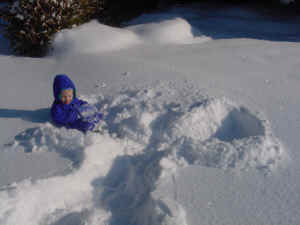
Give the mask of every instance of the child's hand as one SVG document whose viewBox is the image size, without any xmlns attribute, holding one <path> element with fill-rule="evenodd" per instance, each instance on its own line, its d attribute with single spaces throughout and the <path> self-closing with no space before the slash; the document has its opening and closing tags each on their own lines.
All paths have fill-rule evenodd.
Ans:
<svg viewBox="0 0 300 225">
<path fill-rule="evenodd" d="M 80 126 L 84 132 L 90 131 L 94 129 L 95 125 L 92 123 L 86 121 L 82 121 Z"/>
</svg>

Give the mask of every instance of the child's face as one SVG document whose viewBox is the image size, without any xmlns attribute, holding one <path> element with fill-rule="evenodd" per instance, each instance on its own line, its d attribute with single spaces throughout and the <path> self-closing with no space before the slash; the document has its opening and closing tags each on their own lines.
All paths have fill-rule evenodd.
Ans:
<svg viewBox="0 0 300 225">
<path fill-rule="evenodd" d="M 62 92 L 60 98 L 61 102 L 64 104 L 70 104 L 72 102 L 73 98 L 73 90 L 65 90 L 63 91 Z"/>
</svg>

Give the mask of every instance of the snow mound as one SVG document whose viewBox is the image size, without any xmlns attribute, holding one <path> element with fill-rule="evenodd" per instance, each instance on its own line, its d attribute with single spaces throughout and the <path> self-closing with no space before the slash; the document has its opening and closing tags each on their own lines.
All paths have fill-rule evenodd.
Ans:
<svg viewBox="0 0 300 225">
<path fill-rule="evenodd" d="M 192 165 L 238 170 L 255 168 L 259 171 L 271 171 L 284 159 L 284 150 L 278 140 L 273 136 L 268 122 L 244 107 L 238 106 L 228 100 L 208 97 L 189 87 L 180 89 L 171 83 L 159 83 L 161 84 L 131 89 L 125 89 L 117 95 L 103 97 L 101 93 L 97 96 L 92 96 L 91 100 L 98 109 L 107 104 L 108 114 L 98 133 L 89 133 L 85 135 L 75 130 L 60 129 L 48 124 L 27 130 L 16 136 L 12 148 L 22 148 L 30 154 L 38 154 L 43 151 L 56 151 L 73 162 L 74 168 L 70 174 L 36 181 L 28 180 L 2 188 L 0 192 L 0 224 L 7 225 L 13 224 L 34 225 L 42 224 L 47 225 L 86 224 L 92 225 L 119 224 L 123 225 L 130 224 L 150 225 L 154 224 L 169 225 L 187 225 L 184 210 L 175 200 L 155 195 L 156 186 L 166 177 L 173 174 L 177 168 Z"/>
<path fill-rule="evenodd" d="M 78 166 L 82 160 L 84 155 L 83 152 L 84 148 L 89 144 L 89 140 L 86 138 L 82 132 L 75 130 L 68 130 L 64 128 L 59 129 L 55 127 L 49 123 L 45 123 L 47 124 L 37 127 L 28 129 L 18 134 L 15 138 L 13 142 L 8 144 L 8 145 L 16 148 L 21 149 L 25 152 L 29 153 L 36 152 L 51 151 L 50 152 L 54 151 L 58 153 L 62 156 L 70 160 L 73 164 Z"/>
<path fill-rule="evenodd" d="M 210 40 L 210 38 L 201 34 L 197 29 L 193 28 L 185 19 L 179 18 L 173 18 L 154 23 L 143 24 L 132 26 L 128 26 L 124 28 L 114 28 L 101 24 L 96 21 L 92 21 L 76 28 L 63 30 L 56 35 L 53 42 L 53 50 L 51 54 L 55 56 L 78 54 L 90 54 L 101 53 L 111 51 L 116 51 L 131 47 L 131 46 L 143 43 L 170 44 L 184 44 L 201 43 Z"/>
<path fill-rule="evenodd" d="M 263 171 L 270 171 L 281 162 L 285 154 L 284 148 L 277 138 L 273 135 L 269 122 L 261 115 L 252 112 L 245 107 L 237 105 L 225 98 L 211 98 L 198 93 L 186 90 L 182 91 L 175 91 L 165 86 L 163 91 L 152 88 L 139 91 L 127 91 L 116 97 L 111 100 L 109 110 L 109 115 L 106 120 L 108 132 L 115 136 L 123 139 L 127 139 L 129 143 L 133 143 L 136 148 L 144 148 L 144 151 L 168 151 L 170 160 L 178 166 L 195 164 L 203 166 L 213 167 L 226 169 L 230 168 L 240 170 L 251 168 L 255 168 Z"/>
<path fill-rule="evenodd" d="M 88 23 L 72 29 L 64 30 L 58 33 L 55 38 L 53 44 L 53 55 L 75 54 L 100 53 L 110 51 L 114 51 L 130 47 L 131 45 L 139 43 L 138 37 L 131 31 L 124 29 L 120 29 L 111 27 L 101 24 L 96 21 L 92 21 Z"/>
<path fill-rule="evenodd" d="M 237 106 L 225 99 L 212 99 L 198 104 L 180 118 L 172 125 L 171 132 L 168 132 L 169 138 L 173 141 L 172 150 L 176 157 L 181 156 L 186 160 L 188 164 L 194 164 L 211 167 L 224 168 L 233 168 L 246 169 L 250 167 L 264 170 L 268 170 L 275 166 L 281 159 L 283 155 L 283 148 L 278 140 L 274 138 L 271 132 L 270 126 L 267 121 L 250 112 L 247 108 Z"/>
<path fill-rule="evenodd" d="M 210 40 L 210 38 L 199 34 L 201 33 L 191 26 L 185 19 L 181 18 L 175 18 L 171 19 L 161 21 L 143 24 L 127 27 L 127 29 L 134 31 L 139 37 L 148 42 L 161 43 L 167 44 L 173 43 L 180 44 L 199 43 L 204 42 Z M 196 39 L 195 35 L 199 36 Z"/>
<path fill-rule="evenodd" d="M 265 136 L 265 127 L 260 119 L 251 114 L 245 107 L 236 107 L 224 99 L 212 99 L 214 100 L 198 103 L 190 108 L 191 109 L 176 122 L 172 131 L 172 135 L 178 138 L 183 136 L 188 137 L 196 141 L 204 141 L 212 137 L 215 137 L 223 141 L 231 141 L 238 139 L 248 138 L 254 136 Z"/>
</svg>

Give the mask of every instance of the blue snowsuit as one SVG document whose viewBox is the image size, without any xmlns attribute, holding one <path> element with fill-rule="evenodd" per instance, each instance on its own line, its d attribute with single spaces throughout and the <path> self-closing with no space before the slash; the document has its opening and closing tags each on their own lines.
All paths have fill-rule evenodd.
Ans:
<svg viewBox="0 0 300 225">
<path fill-rule="evenodd" d="M 51 108 L 51 116 L 54 123 L 59 127 L 63 126 L 69 128 L 77 129 L 81 131 L 85 132 L 89 130 L 93 130 L 96 124 L 100 121 L 102 117 L 102 113 L 96 113 L 90 118 L 84 118 L 82 113 L 82 108 L 88 108 L 85 106 L 89 106 L 87 102 L 82 100 L 77 99 L 76 94 L 76 89 L 74 84 L 70 78 L 66 75 L 57 75 L 54 80 L 53 87 L 53 91 L 55 100 L 54 101 Z M 73 101 L 69 104 L 63 104 L 60 100 L 60 95 L 62 91 L 66 89 L 70 89 L 71 87 L 73 90 Z"/>
</svg>

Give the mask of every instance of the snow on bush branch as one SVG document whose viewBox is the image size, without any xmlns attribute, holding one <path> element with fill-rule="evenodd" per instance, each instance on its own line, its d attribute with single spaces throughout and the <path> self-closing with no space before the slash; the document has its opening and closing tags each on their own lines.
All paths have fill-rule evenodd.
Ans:
<svg viewBox="0 0 300 225">
<path fill-rule="evenodd" d="M 31 56 L 41 56 L 45 54 L 50 46 L 51 42 L 51 39 L 55 33 L 65 28 L 70 28 L 88 21 L 97 13 L 103 9 L 103 4 L 104 0 L 18 0 L 9 4 L 2 16 L 7 23 L 5 31 L 5 35 L 10 41 L 11 47 L 17 54 Z"/>
</svg>

